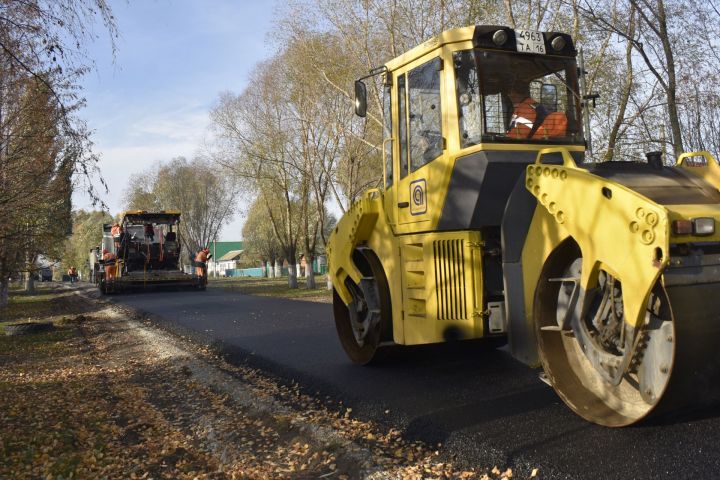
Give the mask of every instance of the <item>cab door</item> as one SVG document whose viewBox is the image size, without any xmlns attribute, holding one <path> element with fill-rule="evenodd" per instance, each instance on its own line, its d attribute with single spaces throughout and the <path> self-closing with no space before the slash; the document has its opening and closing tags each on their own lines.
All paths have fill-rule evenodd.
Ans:
<svg viewBox="0 0 720 480">
<path fill-rule="evenodd" d="M 382 145 L 384 169 L 384 194 L 383 199 L 387 222 L 394 229 L 396 222 L 397 214 L 396 210 L 397 196 L 397 188 L 395 188 L 395 158 L 397 155 L 394 151 L 397 145 L 397 141 L 393 136 L 393 118 L 397 117 L 393 115 L 392 102 L 392 85 L 387 82 L 383 90 L 383 141 Z"/>
<path fill-rule="evenodd" d="M 445 141 L 442 127 L 443 123 L 441 77 L 443 66 L 442 58 L 437 54 L 412 63 L 408 70 L 396 75 L 398 115 L 398 144 L 399 166 L 396 183 L 397 195 L 397 220 L 400 233 L 408 233 L 420 231 L 429 226 L 431 214 L 429 207 L 428 196 L 436 185 L 433 178 L 433 169 L 428 168 L 429 164 L 445 154 Z"/>
</svg>

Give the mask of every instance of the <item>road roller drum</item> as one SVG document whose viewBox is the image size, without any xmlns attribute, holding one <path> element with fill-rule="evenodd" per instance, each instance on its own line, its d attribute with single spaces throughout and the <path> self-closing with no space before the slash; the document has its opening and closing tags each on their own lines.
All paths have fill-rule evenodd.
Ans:
<svg viewBox="0 0 720 480">
<path fill-rule="evenodd" d="M 605 426 L 625 426 L 639 421 L 652 413 L 656 414 L 681 407 L 717 401 L 720 376 L 720 364 L 716 359 L 717 341 L 720 337 L 718 314 L 720 310 L 720 283 L 693 285 L 672 285 L 673 274 L 666 275 L 654 287 L 648 301 L 643 323 L 636 329 L 623 322 L 621 284 L 606 273 L 602 275 L 597 288 L 590 292 L 580 292 L 576 283 L 579 276 L 579 260 L 574 260 L 563 272 L 564 278 L 553 278 L 552 265 L 543 274 L 537 294 L 537 334 L 541 358 L 548 379 L 568 406 L 584 418 Z"/>
</svg>

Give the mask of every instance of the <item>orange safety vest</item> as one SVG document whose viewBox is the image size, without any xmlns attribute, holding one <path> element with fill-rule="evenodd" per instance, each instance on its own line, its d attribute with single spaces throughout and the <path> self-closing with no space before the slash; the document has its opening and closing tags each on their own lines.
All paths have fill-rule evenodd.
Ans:
<svg viewBox="0 0 720 480">
<path fill-rule="evenodd" d="M 109 280 L 115 278 L 116 270 L 116 264 L 109 265 L 106 263 L 105 268 L 106 278 Z M 111 252 L 103 254 L 103 262 L 109 262 L 116 260 L 116 255 Z"/>
<path fill-rule="evenodd" d="M 515 107 L 507 134 L 510 138 L 528 138 L 535 125 L 534 125 L 537 118 L 537 109 L 539 104 L 529 97 Z M 549 138 L 562 137 L 567 134 L 567 116 L 562 112 L 552 112 L 543 118 L 541 125 L 536 129 L 532 136 L 533 139 L 545 139 Z"/>
<path fill-rule="evenodd" d="M 203 263 L 207 262 L 208 257 L 208 253 L 203 250 L 202 250 L 197 253 L 197 254 L 194 261 Z M 200 266 L 196 266 L 196 273 L 199 277 L 204 275 L 204 267 Z"/>
</svg>

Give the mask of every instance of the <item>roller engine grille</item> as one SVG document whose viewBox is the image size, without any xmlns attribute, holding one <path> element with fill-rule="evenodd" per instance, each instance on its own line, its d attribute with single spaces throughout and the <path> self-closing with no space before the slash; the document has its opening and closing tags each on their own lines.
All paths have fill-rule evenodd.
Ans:
<svg viewBox="0 0 720 480">
<path fill-rule="evenodd" d="M 435 272 L 435 280 L 437 300 L 437 319 L 442 320 L 456 320 L 467 319 L 466 299 L 463 240 L 435 240 L 433 245 Z"/>
</svg>

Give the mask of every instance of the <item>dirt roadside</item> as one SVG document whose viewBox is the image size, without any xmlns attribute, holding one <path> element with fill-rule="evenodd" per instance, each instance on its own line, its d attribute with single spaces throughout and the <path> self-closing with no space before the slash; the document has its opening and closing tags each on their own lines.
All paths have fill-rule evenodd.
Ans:
<svg viewBox="0 0 720 480">
<path fill-rule="evenodd" d="M 281 478 L 381 479 L 390 478 L 512 478 L 512 471 L 495 468 L 486 472 L 456 470 L 451 463 L 441 462 L 437 452 L 425 444 L 405 442 L 397 430 L 387 430 L 354 418 L 350 409 L 331 411 L 319 401 L 301 394 L 299 389 L 278 385 L 256 370 L 229 365 L 209 351 L 163 331 L 128 312 L 81 291 L 60 290 L 49 297 L 51 315 L 42 315 L 56 323 L 55 331 L 24 336 L 0 338 L 0 478 L 256 478 L 260 479 Z"/>
</svg>

